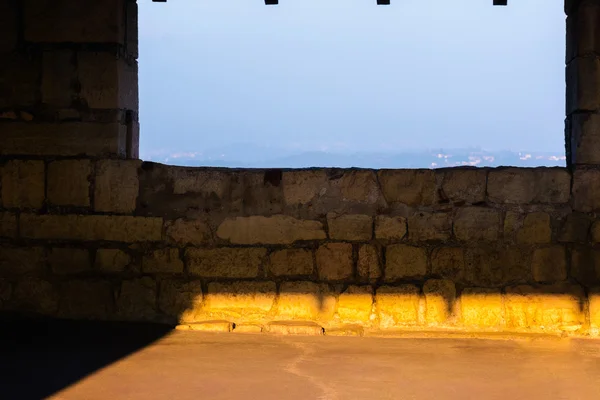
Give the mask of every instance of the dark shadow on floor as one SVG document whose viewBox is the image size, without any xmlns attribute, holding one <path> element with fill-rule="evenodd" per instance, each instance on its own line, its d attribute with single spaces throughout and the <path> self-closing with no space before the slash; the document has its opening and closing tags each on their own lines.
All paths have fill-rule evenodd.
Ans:
<svg viewBox="0 0 600 400">
<path fill-rule="evenodd" d="M 42 399 L 52 395 L 100 369 L 109 365 L 147 346 L 171 332 L 172 326 L 148 324 L 84 322 L 44 319 L 28 319 L 0 315 L 0 399 Z"/>
</svg>

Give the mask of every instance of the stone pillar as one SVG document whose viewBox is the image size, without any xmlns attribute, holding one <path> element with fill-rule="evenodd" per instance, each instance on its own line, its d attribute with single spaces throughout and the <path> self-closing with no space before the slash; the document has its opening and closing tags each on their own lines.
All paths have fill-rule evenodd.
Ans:
<svg viewBox="0 0 600 400">
<path fill-rule="evenodd" d="M 12 157 L 49 158 L 80 156 L 94 158 L 137 158 L 139 145 L 137 58 L 137 5 L 135 0 L 0 0 L 0 157 L 7 159 Z"/>
<path fill-rule="evenodd" d="M 567 15 L 566 89 L 566 142 L 567 162 L 570 167 L 589 165 L 600 165 L 600 0 L 565 0 L 565 11 Z"/>
</svg>

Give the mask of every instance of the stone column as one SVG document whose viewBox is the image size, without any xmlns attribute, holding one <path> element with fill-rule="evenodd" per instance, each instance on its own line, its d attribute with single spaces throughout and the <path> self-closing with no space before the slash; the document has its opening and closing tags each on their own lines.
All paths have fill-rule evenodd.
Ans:
<svg viewBox="0 0 600 400">
<path fill-rule="evenodd" d="M 137 58 L 137 5 L 135 0 L 0 0 L 0 157 L 7 159 L 14 157 L 49 158 L 80 156 L 94 158 L 137 158 L 139 145 Z"/>
<path fill-rule="evenodd" d="M 566 142 L 567 162 L 570 167 L 590 165 L 600 165 L 600 0 L 565 0 L 565 11 L 567 15 L 566 87 Z"/>
</svg>

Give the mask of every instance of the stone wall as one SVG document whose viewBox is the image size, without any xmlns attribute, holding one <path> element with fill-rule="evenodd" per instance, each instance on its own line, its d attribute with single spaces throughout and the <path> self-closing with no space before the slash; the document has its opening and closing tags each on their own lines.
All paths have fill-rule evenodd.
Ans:
<svg viewBox="0 0 600 400">
<path fill-rule="evenodd" d="M 597 333 L 600 326 L 600 298 L 593 295 L 600 284 L 600 223 L 595 213 L 600 207 L 597 170 L 578 170 L 573 175 L 563 168 L 514 169 L 374 170 L 342 169 L 278 170 L 246 170 L 175 167 L 124 159 L 7 159 L 1 162 L 0 243 L 0 307 L 5 311 L 29 312 L 67 318 L 159 321 L 202 329 L 274 330 L 276 321 L 307 321 L 328 333 L 345 333 L 365 330 L 430 329 Z"/>
</svg>

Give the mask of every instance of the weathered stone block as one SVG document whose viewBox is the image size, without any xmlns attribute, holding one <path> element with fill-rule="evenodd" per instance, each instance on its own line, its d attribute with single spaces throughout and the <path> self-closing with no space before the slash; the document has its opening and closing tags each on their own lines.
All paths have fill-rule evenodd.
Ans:
<svg viewBox="0 0 600 400">
<path fill-rule="evenodd" d="M 506 320 L 508 327 L 520 330 L 555 331 L 580 326 L 585 322 L 585 316 L 580 304 L 586 296 L 580 286 L 564 284 L 546 285 L 538 287 L 524 285 L 507 288 L 505 298 Z"/>
<path fill-rule="evenodd" d="M 569 116 L 567 129 L 570 129 L 571 158 L 575 165 L 596 165 L 600 164 L 600 157 L 595 149 L 600 145 L 600 115 L 591 113 L 576 113 Z"/>
<path fill-rule="evenodd" d="M 57 274 L 76 274 L 89 271 L 91 270 L 91 257 L 89 251 L 85 249 L 65 248 L 52 248 L 48 254 L 48 262 L 53 272 Z"/>
<path fill-rule="evenodd" d="M 454 232 L 457 239 L 463 241 L 469 242 L 474 241 L 494 241 L 498 239 L 499 235 L 501 220 L 501 215 L 498 210 L 480 207 L 467 207 L 459 209 L 455 216 L 454 227 Z"/>
<path fill-rule="evenodd" d="M 45 170 L 43 161 L 9 160 L 2 169 L 1 185 L 2 191 L 2 204 L 7 208 L 37 209 L 41 208 L 44 202 L 45 180 Z"/>
<path fill-rule="evenodd" d="M 269 272 L 275 276 L 307 276 L 312 274 L 314 270 L 313 256 L 312 251 L 305 249 L 285 249 L 271 253 L 270 257 Z"/>
<path fill-rule="evenodd" d="M 488 198 L 493 202 L 511 204 L 546 203 L 565 203 L 569 201 L 570 193 L 570 174 L 566 169 L 554 168 L 540 168 L 536 169 L 516 168 L 504 168 L 490 171 L 488 179 Z"/>
<path fill-rule="evenodd" d="M 567 51 L 566 62 L 568 63 L 575 57 L 592 54 L 600 55 L 600 25 L 596 22 L 600 20 L 600 5 L 594 2 L 586 1 L 580 3 L 578 12 L 570 14 L 567 20 Z"/>
<path fill-rule="evenodd" d="M 600 209 L 600 170 L 590 169 L 578 169 L 574 171 L 573 182 L 573 207 L 574 211 L 587 212 L 592 212 Z"/>
<path fill-rule="evenodd" d="M 594 223 L 593 221 L 590 231 L 590 236 L 593 243 L 599 243 L 600 241 L 600 221 L 595 221 Z"/>
<path fill-rule="evenodd" d="M 80 51 L 77 56 L 79 81 L 81 85 L 80 97 L 91 109 L 138 109 L 138 92 L 137 69 L 136 63 L 129 65 L 124 59 L 120 58 L 109 52 L 98 52 Z"/>
<path fill-rule="evenodd" d="M 0 108 L 26 107 L 33 106 L 38 101 L 39 83 L 41 77 L 42 63 L 42 58 L 38 52 L 14 52 L 11 54 L 3 54 L 0 66 L 0 89 L 3 95 L 0 99 Z M 5 149 L 0 149 L 0 153 L 5 153 Z M 6 128 L 12 129 L 12 123 Z"/>
<path fill-rule="evenodd" d="M 264 171 L 256 170 L 246 170 L 231 175 L 230 207 L 234 210 L 238 210 L 242 211 L 244 215 L 271 215 L 282 214 L 284 209 L 283 190 L 281 183 L 281 178 L 282 174 L 281 170 L 268 170 Z"/>
<path fill-rule="evenodd" d="M 358 256 L 357 270 L 360 281 L 365 282 L 376 282 L 381 276 L 381 251 L 374 246 L 369 244 L 360 245 Z"/>
<path fill-rule="evenodd" d="M 370 322 L 373 300 L 373 290 L 371 286 L 350 286 L 344 293 L 340 294 L 338 302 L 337 312 L 341 320 L 345 322 L 366 324 Z"/>
<path fill-rule="evenodd" d="M 376 176 L 374 171 L 360 170 L 346 170 L 343 176 L 337 183 L 339 187 L 343 201 L 347 201 L 360 203 L 373 204 L 377 203 L 381 196 L 381 192 L 378 185 Z"/>
<path fill-rule="evenodd" d="M 386 262 L 384 276 L 385 282 L 392 282 L 399 279 L 421 277 L 427 275 L 427 252 L 425 248 L 403 245 L 392 245 L 387 247 L 386 252 Z"/>
<path fill-rule="evenodd" d="M 181 274 L 184 270 L 184 265 L 179 255 L 179 249 L 175 248 L 167 248 L 150 252 L 150 253 L 143 256 L 142 261 L 142 271 L 145 273 L 164 273 Z"/>
<path fill-rule="evenodd" d="M 565 168 L 536 168 L 534 174 L 534 180 L 536 183 L 536 189 L 533 201 L 537 203 L 554 203 L 561 204 L 568 203 L 571 198 L 571 173 Z"/>
<path fill-rule="evenodd" d="M 117 249 L 97 249 L 94 267 L 97 270 L 108 273 L 119 273 L 124 271 L 126 267 L 130 264 L 131 258 L 128 254 L 121 250 Z"/>
<path fill-rule="evenodd" d="M 166 166 L 168 175 L 169 182 L 173 187 L 173 194 L 180 195 L 191 193 L 201 194 L 204 197 L 214 197 L 218 199 L 223 199 L 232 189 L 232 174 L 226 172 L 215 170 L 207 170 L 195 168 L 187 168 L 171 166 Z"/>
<path fill-rule="evenodd" d="M 423 291 L 426 305 L 425 314 L 426 323 L 429 325 L 435 325 L 447 323 L 452 314 L 452 312 L 456 299 L 456 291 L 454 283 L 449 280 L 430 279 L 424 284 Z"/>
<path fill-rule="evenodd" d="M 532 271 L 533 277 L 536 282 L 560 282 L 566 280 L 567 276 L 566 251 L 564 247 L 559 245 L 556 245 L 551 247 L 536 249 L 533 254 L 532 265 Z"/>
<path fill-rule="evenodd" d="M 334 212 L 327 215 L 328 230 L 329 230 L 329 238 L 336 240 L 363 241 L 367 241 L 371 240 L 373 232 L 373 218 L 367 215 L 336 215 Z"/>
<path fill-rule="evenodd" d="M 435 200 L 436 183 L 435 172 L 431 170 L 381 170 L 377 172 L 381 184 L 384 197 L 388 203 L 400 203 L 412 206 L 425 205 L 431 205 Z"/>
<path fill-rule="evenodd" d="M 210 229 L 207 224 L 199 220 L 194 220 L 179 219 L 172 221 L 168 221 L 165 223 L 167 240 L 178 245 L 183 246 L 188 244 L 195 245 L 201 245 L 209 243 L 212 241 L 212 235 Z"/>
<path fill-rule="evenodd" d="M 338 281 L 352 278 L 353 272 L 353 266 L 352 245 L 344 243 L 327 243 L 327 244 L 320 246 L 316 253 L 316 262 L 319 279 L 327 281 Z"/>
<path fill-rule="evenodd" d="M 462 322 L 466 327 L 479 328 L 501 328 L 504 324 L 504 307 L 502 295 L 500 290 L 494 289 L 472 288 L 463 289 L 460 300 L 461 308 Z"/>
<path fill-rule="evenodd" d="M 85 319 L 99 319 L 103 320 L 112 315 L 114 308 L 113 289 L 108 281 L 87 280 L 75 280 L 64 283 L 61 292 L 62 292 L 59 310 L 59 315 L 64 318 Z"/>
<path fill-rule="evenodd" d="M 278 302 L 277 314 L 280 319 L 287 320 L 317 320 L 322 319 L 326 320 L 332 318 L 335 312 L 336 304 L 336 299 L 325 284 L 317 284 L 312 282 L 304 281 L 302 282 L 286 282 L 281 284 Z"/>
<path fill-rule="evenodd" d="M 91 164 L 89 160 L 64 160 L 51 162 L 48 166 L 48 181 L 47 194 L 49 202 L 54 205 L 88 207 L 90 203 L 89 189 L 90 185 Z"/>
<path fill-rule="evenodd" d="M 196 320 L 195 315 L 202 313 L 202 308 L 203 294 L 200 281 L 165 280 L 160 283 L 160 290 L 158 300 L 159 310 L 171 317 L 179 322 L 193 322 Z"/>
<path fill-rule="evenodd" d="M 180 325 L 176 328 L 180 330 L 187 330 L 205 332 L 214 332 L 227 333 L 233 331 L 233 323 L 226 321 L 207 321 L 185 325 Z M 184 329 L 182 327 L 187 327 Z"/>
<path fill-rule="evenodd" d="M 450 239 L 452 232 L 452 222 L 449 213 L 437 213 L 419 212 L 409 218 L 408 223 L 409 239 L 412 241 L 421 241 L 440 240 L 442 241 Z"/>
<path fill-rule="evenodd" d="M 25 238 L 40 239 L 56 239 L 90 241 L 102 240 L 132 243 L 143 241 L 161 241 L 163 218 L 155 218 L 123 216 L 75 215 L 45 215 L 21 214 L 20 221 L 21 236 Z"/>
<path fill-rule="evenodd" d="M 328 184 L 328 180 L 325 170 L 319 169 L 296 171 L 287 171 L 282 173 L 282 182 L 284 198 L 287 205 L 301 205 L 309 203 L 314 199 L 327 194 Z"/>
<path fill-rule="evenodd" d="M 114 43 L 123 44 L 125 36 L 122 0 L 111 0 L 95 2 L 89 4 L 74 0 L 27 0 L 23 2 L 25 34 L 25 40 L 33 42 L 40 42 L 67 43 L 71 42 L 86 43 Z"/>
<path fill-rule="evenodd" d="M 41 92 L 43 103 L 57 107 L 69 108 L 76 98 L 77 94 L 74 89 L 73 82 L 77 80 L 76 64 L 73 50 L 64 50 L 52 49 L 43 53 L 43 66 Z"/>
<path fill-rule="evenodd" d="M 531 265 L 532 251 L 527 247 L 523 247 L 511 245 L 505 246 L 483 246 L 475 248 L 469 248 L 465 249 L 465 262 L 464 281 L 469 285 L 475 285 L 481 287 L 494 287 L 523 282 L 529 282 L 531 279 Z"/>
<path fill-rule="evenodd" d="M 144 277 L 138 279 L 123 281 L 121 285 L 121 289 L 117 301 L 117 312 L 119 316 L 128 320 L 136 320 L 143 321 L 152 320 L 156 315 L 157 290 L 155 281 L 149 277 Z"/>
<path fill-rule="evenodd" d="M 229 218 L 224 221 L 219 227 L 217 231 L 217 236 L 222 239 L 227 240 L 234 244 L 290 244 L 297 241 L 310 240 L 320 240 L 326 238 L 322 223 L 318 221 L 300 220 L 284 215 L 276 215 L 271 217 L 258 216 Z"/>
<path fill-rule="evenodd" d="M 96 165 L 95 189 L 94 194 L 94 211 L 125 213 L 130 213 L 134 211 L 136 207 L 136 203 L 139 192 L 138 170 L 142 161 L 134 160 L 101 160 Z"/>
<path fill-rule="evenodd" d="M 271 322 L 266 328 L 267 332 L 274 334 L 281 335 L 292 335 L 315 336 L 320 336 L 324 334 L 323 328 L 319 325 L 315 323 L 309 322 L 295 322 L 285 321 L 281 322 L 277 321 L 278 322 Z"/>
<path fill-rule="evenodd" d="M 589 302 L 590 324 L 590 333 L 594 336 L 600 336 L 600 287 L 596 287 L 590 291 L 589 296 Z"/>
<path fill-rule="evenodd" d="M 433 250 L 431 255 L 432 273 L 443 278 L 452 279 L 462 276 L 465 268 L 464 253 L 464 249 L 459 247 L 441 247 Z"/>
<path fill-rule="evenodd" d="M 231 283 L 209 283 L 206 297 L 205 312 L 218 312 L 236 316 L 242 316 L 247 319 L 254 316 L 267 314 L 273 306 L 276 296 L 276 286 L 274 282 L 235 282 Z"/>
<path fill-rule="evenodd" d="M 377 216 L 375 222 L 375 235 L 377 239 L 396 240 L 400 240 L 404 238 L 407 232 L 407 220 L 403 217 Z"/>
<path fill-rule="evenodd" d="M 44 270 L 46 257 L 45 259 L 44 249 L 40 247 L 16 247 L 0 246 L 0 275 L 4 277 L 8 276 L 19 275 L 30 273 L 40 272 Z"/>
<path fill-rule="evenodd" d="M 533 213 L 529 213 L 525 216 L 522 227 L 517 234 L 517 239 L 518 243 L 533 244 L 551 243 L 552 234 L 550 217 L 547 213 L 541 212 L 535 212 Z"/>
<path fill-rule="evenodd" d="M 258 277 L 267 254 L 267 250 L 262 248 L 228 248 L 206 249 L 195 249 L 191 248 L 186 250 L 185 257 L 189 273 L 197 276 L 209 278 L 254 278 Z"/>
<path fill-rule="evenodd" d="M 568 115 L 578 111 L 592 111 L 600 109 L 600 59 L 595 55 L 587 55 L 589 56 L 578 57 L 574 59 L 567 65 L 566 72 L 567 86 L 566 107 Z"/>
<path fill-rule="evenodd" d="M 44 315 L 52 316 L 56 314 L 58 306 L 59 295 L 55 287 L 48 281 L 32 278 L 26 278 L 16 283 L 12 297 L 15 308 L 22 312 L 32 312 Z"/>
<path fill-rule="evenodd" d="M 487 171 L 480 169 L 450 169 L 437 172 L 442 175 L 442 183 L 441 187 L 442 191 L 441 197 L 453 203 L 460 203 L 464 202 L 468 204 L 475 204 L 485 201 Z"/>
<path fill-rule="evenodd" d="M 558 241 L 568 243 L 581 243 L 587 241 L 592 223 L 591 219 L 587 215 L 579 213 L 572 213 L 567 216 L 562 225 L 559 234 Z"/>
<path fill-rule="evenodd" d="M 5 155 L 66 156 L 113 157 L 125 157 L 127 146 L 127 127 L 117 122 L 104 123 L 88 122 L 38 123 L 16 122 L 8 124 L 0 124 L 0 154 Z"/>
<path fill-rule="evenodd" d="M 375 303 L 379 318 L 380 328 L 385 329 L 393 328 L 398 326 L 415 325 L 419 323 L 419 312 L 420 292 L 419 288 L 413 285 L 401 285 L 396 287 L 388 286 L 383 286 L 378 289 L 376 293 Z"/>
<path fill-rule="evenodd" d="M 12 213 L 4 212 L 0 212 L 0 237 L 14 238 L 17 234 L 17 222 L 16 215 Z"/>
<path fill-rule="evenodd" d="M 570 276 L 575 279 L 584 286 L 587 287 L 600 283 L 600 250 L 594 249 L 587 246 L 573 249 L 572 252 L 571 261 Z"/>
</svg>

